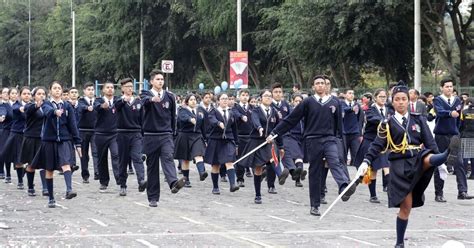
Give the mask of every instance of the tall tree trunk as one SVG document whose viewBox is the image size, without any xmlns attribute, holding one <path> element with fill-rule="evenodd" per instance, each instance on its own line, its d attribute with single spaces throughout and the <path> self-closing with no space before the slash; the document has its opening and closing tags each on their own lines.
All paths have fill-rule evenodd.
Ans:
<svg viewBox="0 0 474 248">
<path fill-rule="evenodd" d="M 213 82 L 214 85 L 218 85 L 218 83 L 212 72 L 212 70 L 207 61 L 205 56 L 204 49 L 205 48 L 201 48 L 200 50 L 199 48 L 199 52 L 201 60 L 206 70 L 206 71 Z"/>
<path fill-rule="evenodd" d="M 257 69 L 253 63 L 251 62 L 249 62 L 249 70 L 248 70 L 250 78 L 251 78 L 254 83 L 256 88 L 259 89 L 260 89 L 261 83 L 258 74 Z M 249 85 L 250 87 L 250 82 Z"/>
<path fill-rule="evenodd" d="M 348 62 L 345 62 L 341 64 L 342 68 L 343 75 L 344 81 L 344 88 L 347 88 L 350 84 L 350 66 Z"/>
</svg>

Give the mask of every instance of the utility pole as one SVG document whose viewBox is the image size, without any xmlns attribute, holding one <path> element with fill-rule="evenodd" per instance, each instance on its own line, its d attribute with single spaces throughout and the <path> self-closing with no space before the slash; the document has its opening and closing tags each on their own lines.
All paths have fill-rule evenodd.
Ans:
<svg viewBox="0 0 474 248">
<path fill-rule="evenodd" d="M 29 0 L 28 3 L 28 24 L 29 31 L 28 32 L 28 86 L 31 86 L 31 0 Z"/>
<path fill-rule="evenodd" d="M 242 51 L 242 26 L 241 7 L 241 1 L 243 0 L 237 0 L 237 50 L 238 52 Z"/>
<path fill-rule="evenodd" d="M 415 14 L 414 21 L 414 42 L 415 50 L 414 59 L 414 88 L 420 92 L 421 92 L 421 43 L 420 10 L 420 0 L 415 0 L 414 13 Z"/>
<path fill-rule="evenodd" d="M 76 85 L 76 78 L 75 65 L 76 61 L 75 56 L 76 58 L 75 51 L 75 12 L 73 9 L 73 0 L 71 0 L 71 9 L 72 27 L 72 87 L 75 87 Z"/>
</svg>

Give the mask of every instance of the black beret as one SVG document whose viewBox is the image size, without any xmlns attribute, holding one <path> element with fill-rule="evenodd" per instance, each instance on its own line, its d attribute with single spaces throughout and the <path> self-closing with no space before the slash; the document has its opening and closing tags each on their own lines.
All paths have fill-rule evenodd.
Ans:
<svg viewBox="0 0 474 248">
<path fill-rule="evenodd" d="M 396 93 L 402 92 L 408 95 L 409 95 L 409 90 L 404 81 L 400 80 L 396 86 L 392 89 L 392 100 Z"/>
</svg>

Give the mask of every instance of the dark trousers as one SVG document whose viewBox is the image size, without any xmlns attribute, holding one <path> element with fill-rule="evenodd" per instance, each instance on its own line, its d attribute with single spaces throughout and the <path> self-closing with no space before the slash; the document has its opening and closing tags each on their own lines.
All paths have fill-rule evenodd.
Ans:
<svg viewBox="0 0 474 248">
<path fill-rule="evenodd" d="M 311 138 L 306 140 L 306 145 L 309 162 L 309 169 L 308 167 L 309 174 L 308 178 L 309 182 L 310 202 L 312 207 L 319 207 L 320 205 L 322 186 L 322 175 L 324 167 L 324 163 L 323 158 L 326 158 L 329 168 L 337 184 L 338 184 L 339 192 L 350 183 L 349 178 L 344 170 L 345 166 L 340 163 L 338 154 L 337 141 L 335 137 L 324 137 L 320 138 Z"/>
<path fill-rule="evenodd" d="M 463 164 L 461 157 L 454 165 L 454 170 L 456 177 L 458 191 L 459 193 L 463 192 L 467 192 L 467 186 L 466 171 Z M 439 135 L 435 135 L 435 140 L 437 144 L 438 148 L 440 152 L 444 152 L 449 146 L 450 140 L 453 135 Z M 435 195 L 443 196 L 444 181 L 440 177 L 439 172 L 436 168 L 434 171 L 434 179 Z"/>
<path fill-rule="evenodd" d="M 143 147 L 143 140 L 142 136 L 140 132 L 133 132 L 127 133 L 118 133 L 117 138 L 118 150 L 119 154 L 119 183 L 121 187 L 126 188 L 127 186 L 126 184 L 128 176 L 127 170 L 128 168 L 128 164 L 132 161 L 135 168 L 138 183 L 144 180 L 144 167 L 143 162 L 141 158 Z"/>
<path fill-rule="evenodd" d="M 350 152 L 351 158 L 351 165 L 353 165 L 353 161 L 354 161 L 358 150 L 360 145 L 360 134 L 346 134 L 348 135 L 344 135 L 344 150 L 343 154 L 345 156 L 343 157 L 345 165 L 347 165 L 347 156 Z"/>
<path fill-rule="evenodd" d="M 95 137 L 94 132 L 86 131 L 81 131 L 80 134 L 82 141 L 81 145 L 82 153 L 82 157 L 80 158 L 81 164 L 81 176 L 85 179 L 90 177 L 90 173 L 88 168 L 89 160 L 90 160 L 89 153 L 89 148 L 91 148 L 91 150 L 94 172 L 96 174 L 98 174 L 98 159 L 97 148 L 95 142 Z"/>
<path fill-rule="evenodd" d="M 109 175 L 108 158 L 108 152 L 110 149 L 111 157 L 112 167 L 115 180 L 118 186 L 119 182 L 119 160 L 117 140 L 117 134 L 111 134 L 107 135 L 99 134 L 95 134 L 95 142 L 98 149 L 98 164 L 99 178 L 100 184 L 108 186 L 110 179 Z"/>
<path fill-rule="evenodd" d="M 239 146 L 238 150 L 237 159 L 239 159 L 243 154 L 242 153 L 245 147 L 249 140 L 249 139 L 248 135 L 239 135 Z M 235 171 L 238 183 L 239 182 L 244 182 L 244 176 L 246 168 L 242 165 L 238 164 L 235 167 Z"/>
<path fill-rule="evenodd" d="M 160 172 L 159 167 L 161 162 L 162 169 L 170 188 L 177 180 L 176 170 L 173 157 L 174 151 L 174 143 L 171 134 L 165 134 L 161 135 L 145 135 L 143 139 L 143 148 L 144 152 L 147 156 L 146 165 L 147 163 L 147 195 L 149 201 L 154 200 L 159 201 L 160 195 L 160 180 L 159 176 Z"/>
<path fill-rule="evenodd" d="M 11 159 L 8 159 L 6 154 L 3 154 L 3 151 L 5 147 L 6 140 L 8 139 L 10 132 L 10 130 L 9 130 L 4 129 L 0 131 L 0 139 L 2 144 L 0 144 L 0 168 L 1 166 L 0 174 L 6 173 L 6 176 L 9 177 L 11 176 L 11 172 L 10 168 L 11 168 Z M 4 169 L 5 167 L 5 171 Z"/>
</svg>

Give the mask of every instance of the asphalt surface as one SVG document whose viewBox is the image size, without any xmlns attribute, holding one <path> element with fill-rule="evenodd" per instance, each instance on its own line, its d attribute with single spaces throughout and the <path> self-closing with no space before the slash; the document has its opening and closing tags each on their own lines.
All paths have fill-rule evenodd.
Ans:
<svg viewBox="0 0 474 248">
<path fill-rule="evenodd" d="M 118 196 L 118 187 L 110 186 L 107 192 L 100 194 L 98 181 L 93 181 L 89 184 L 83 184 L 79 173 L 73 174 L 73 187 L 79 196 L 70 200 L 64 199 L 65 186 L 63 177 L 56 174 L 54 183 L 57 206 L 54 210 L 47 208 L 47 197 L 40 196 L 41 188 L 38 173 L 35 178 L 38 197 L 29 197 L 25 191 L 16 189 L 16 173 L 12 172 L 13 184 L 0 183 L 0 247 L 199 247 L 393 247 L 396 238 L 395 227 L 397 209 L 387 209 L 387 198 L 381 187 L 381 177 L 379 172 L 377 192 L 382 203 L 374 204 L 369 202 L 369 192 L 367 186 L 361 186 L 348 202 L 339 202 L 323 220 L 310 215 L 308 181 L 303 181 L 304 188 L 296 188 L 290 178 L 284 186 L 277 185 L 278 195 L 266 194 L 266 183 L 262 184 L 263 204 L 259 205 L 254 204 L 253 178 L 246 178 L 246 187 L 234 193 L 229 192 L 229 183 L 220 183 L 221 195 L 211 195 L 212 183 L 209 176 L 204 182 L 199 182 L 196 168 L 191 169 L 192 188 L 184 188 L 177 194 L 172 194 L 161 176 L 161 199 L 157 208 L 149 208 L 145 193 L 138 193 L 135 174 L 129 177 L 128 195 L 124 197 Z M 409 247 L 440 247 L 448 241 L 462 242 L 466 247 L 474 247 L 474 200 L 457 200 L 456 180 L 454 175 L 450 175 L 445 186 L 446 203 L 438 203 L 434 201 L 433 181 L 425 192 L 426 198 L 425 206 L 413 210 L 409 221 L 405 244 Z M 327 200 L 331 203 L 337 196 L 337 187 L 334 180 L 329 175 Z M 471 190 L 474 185 L 473 180 L 467 180 Z M 355 168 L 349 167 L 351 175 L 355 174 Z M 321 205 L 323 211 L 330 205 Z"/>
</svg>

